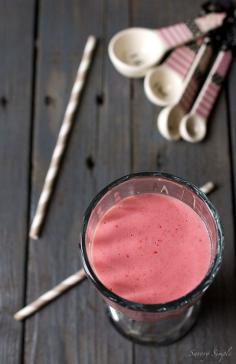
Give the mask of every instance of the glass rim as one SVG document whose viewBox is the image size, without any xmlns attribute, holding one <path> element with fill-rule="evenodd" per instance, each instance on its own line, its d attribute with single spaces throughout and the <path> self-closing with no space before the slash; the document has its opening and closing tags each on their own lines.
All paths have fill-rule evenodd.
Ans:
<svg viewBox="0 0 236 364">
<path fill-rule="evenodd" d="M 207 197 L 197 186 L 183 178 L 164 172 L 140 172 L 138 173 L 132 173 L 117 179 L 110 183 L 104 188 L 93 198 L 84 215 L 80 243 L 80 247 L 83 267 L 87 275 L 101 294 L 116 304 L 120 305 L 128 309 L 144 312 L 148 312 L 153 313 L 171 311 L 194 302 L 208 287 L 212 282 L 221 265 L 222 257 L 222 253 L 224 245 L 224 237 L 218 213 L 214 206 Z M 88 223 L 92 212 L 95 207 L 105 194 L 114 187 L 134 178 L 144 178 L 146 177 L 153 177 L 162 178 L 166 180 L 173 181 L 189 189 L 207 205 L 213 220 L 216 230 L 216 253 L 213 261 L 202 281 L 191 291 L 185 295 L 177 299 L 163 303 L 149 304 L 140 303 L 128 300 L 118 295 L 110 290 L 100 281 L 90 263 L 87 253 L 85 240 Z"/>
</svg>

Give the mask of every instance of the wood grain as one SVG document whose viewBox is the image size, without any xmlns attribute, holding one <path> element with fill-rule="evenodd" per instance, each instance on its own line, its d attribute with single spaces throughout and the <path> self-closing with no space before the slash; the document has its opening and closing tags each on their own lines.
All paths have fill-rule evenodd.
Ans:
<svg viewBox="0 0 236 364">
<path fill-rule="evenodd" d="M 22 353 L 23 325 L 16 322 L 13 318 L 13 313 L 24 304 L 25 270 L 28 221 L 28 186 L 31 120 L 31 91 L 33 56 L 34 1 L 1 1 L 0 41 L 1 55 L 0 78 L 0 159 L 1 172 L 0 183 L 0 273 L 1 277 L 0 282 L 0 363 L 16 364 L 21 362 Z"/>
<path fill-rule="evenodd" d="M 191 145 L 184 142 L 171 143 L 161 138 L 156 128 L 156 120 L 159 109 L 148 102 L 144 94 L 142 80 L 128 80 L 117 73 L 107 56 L 107 46 L 111 36 L 118 31 L 131 25 L 154 28 L 190 18 L 198 13 L 201 1 L 174 0 L 132 0 L 128 1 L 110 0 L 38 0 L 2 1 L 0 31 L 0 43 L 2 51 L 0 74 L 0 165 L 1 169 L 0 188 L 0 245 L 2 253 L 0 257 L 0 363 L 49 364 L 152 364 L 199 363 L 193 353 L 210 351 L 211 355 L 205 363 L 217 363 L 214 350 L 223 352 L 232 346 L 232 355 L 223 361 L 228 364 L 236 362 L 235 346 L 235 254 L 234 249 L 235 233 L 236 159 L 235 155 L 236 133 L 234 126 L 235 105 L 236 65 L 232 67 L 230 77 L 210 119 L 207 139 L 201 144 Z M 25 326 L 13 320 L 13 315 L 25 302 L 30 302 L 81 267 L 78 245 L 83 214 L 92 197 L 110 181 L 127 173 L 150 170 L 163 170 L 186 178 L 200 185 L 211 179 L 219 188 L 210 196 L 221 216 L 225 234 L 225 249 L 223 266 L 214 283 L 204 297 L 201 314 L 195 327 L 186 337 L 173 345 L 162 347 L 148 347 L 134 344 L 120 336 L 110 324 L 105 314 L 104 303 L 90 283 L 85 281 L 26 321 Z M 28 242 L 29 208 L 32 219 L 58 133 L 85 42 L 89 34 L 96 34 L 100 41 L 72 134 L 41 240 Z M 32 93 L 34 25 L 38 20 L 37 56 L 35 72 L 36 92 Z M 35 2 L 39 3 L 39 11 L 34 13 Z M 35 114 L 31 120 L 32 105 L 35 105 Z M 30 177 L 32 177 L 32 193 L 30 196 Z M 31 140 L 31 125 L 34 126 Z M 25 286 L 28 294 L 24 298 Z"/>
<path fill-rule="evenodd" d="M 172 143 L 165 140 L 159 135 L 156 129 L 156 120 L 159 109 L 151 105 L 143 96 L 142 84 L 134 81 L 134 97 L 132 105 L 134 156 L 134 170 L 163 170 L 187 178 L 199 186 L 206 180 L 212 180 L 219 188 L 212 194 L 211 199 L 218 209 L 221 216 L 225 234 L 225 250 L 222 268 L 213 285 L 205 295 L 201 314 L 196 326 L 185 338 L 173 345 L 159 348 L 144 348 L 137 346 L 135 352 L 135 363 L 156 363 L 157 358 L 162 363 L 173 363 L 177 362 L 194 363 L 198 362 L 193 353 L 210 351 L 213 355 L 207 358 L 207 363 L 215 363 L 217 359 L 214 355 L 214 348 L 219 351 L 228 350 L 233 345 L 236 332 L 233 322 L 235 318 L 235 282 L 233 212 L 233 203 L 231 191 L 231 166 L 228 152 L 229 148 L 226 101 L 225 94 L 221 95 L 209 122 L 209 131 L 206 140 L 200 144 L 192 145 L 181 141 Z M 189 1 L 181 1 L 182 6 L 167 0 L 158 2 L 150 1 L 148 6 L 141 1 L 133 1 L 133 24 L 143 26 L 150 24 L 151 27 L 172 23 L 194 16 L 197 12 L 200 2 L 196 1 L 189 6 Z M 233 348 L 232 355 L 224 361 L 228 363 L 235 362 L 235 349 Z M 146 153 L 142 152 L 146 145 Z M 152 7 L 152 13 L 148 9 Z M 165 12 L 160 11 L 165 8 Z"/>
<path fill-rule="evenodd" d="M 30 245 L 28 280 L 28 302 L 35 298 L 80 267 L 80 259 L 78 247 L 80 229 L 83 213 L 94 194 L 110 180 L 129 171 L 129 139 L 126 135 L 129 131 L 129 85 L 116 73 L 108 60 L 106 51 L 107 39 L 121 27 L 127 27 L 127 5 L 120 6 L 119 1 L 113 1 L 106 4 L 102 1 L 86 1 L 86 7 L 83 1 L 57 1 L 41 1 L 39 35 L 39 57 L 38 62 L 36 112 L 34 143 L 33 201 L 32 210 L 34 210 L 52 152 L 83 47 L 88 34 L 94 34 L 100 38 L 100 43 L 92 66 L 87 85 L 76 120 L 75 125 L 49 212 L 42 237 L 37 243 L 32 241 Z M 132 344 L 124 339 L 111 327 L 104 312 L 105 306 L 89 282 L 84 282 L 27 321 L 26 328 L 25 363 L 72 363 L 104 364 L 109 363 L 120 364 L 132 362 Z M 50 102 L 45 105 L 46 96 Z M 49 28 L 53 21 L 55 27 Z"/>
</svg>

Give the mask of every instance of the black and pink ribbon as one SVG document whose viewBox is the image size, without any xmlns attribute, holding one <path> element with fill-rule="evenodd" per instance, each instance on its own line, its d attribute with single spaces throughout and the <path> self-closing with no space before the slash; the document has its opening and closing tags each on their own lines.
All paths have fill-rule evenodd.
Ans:
<svg viewBox="0 0 236 364">
<path fill-rule="evenodd" d="M 218 95 L 222 85 L 224 79 L 226 75 L 233 58 L 232 51 L 230 50 L 225 51 L 221 50 L 218 54 L 210 72 L 196 100 L 192 108 L 191 113 L 198 115 L 204 119 L 207 119 L 210 113 Z"/>
</svg>

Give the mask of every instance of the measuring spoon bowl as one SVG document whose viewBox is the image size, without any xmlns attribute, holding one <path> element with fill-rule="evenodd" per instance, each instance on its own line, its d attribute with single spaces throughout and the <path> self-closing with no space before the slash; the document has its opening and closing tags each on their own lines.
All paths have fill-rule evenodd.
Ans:
<svg viewBox="0 0 236 364">
<path fill-rule="evenodd" d="M 176 72 L 172 69 L 166 65 L 162 65 L 148 71 L 145 77 L 144 82 L 144 87 L 145 93 L 148 99 L 153 103 L 160 106 L 164 106 L 174 104 L 178 101 L 178 99 L 182 92 L 183 88 L 183 78 Z"/>
<path fill-rule="evenodd" d="M 183 139 L 187 141 L 192 143 L 196 143 L 201 141 L 205 138 L 207 129 L 206 126 L 206 120 L 197 115 L 191 113 L 184 116 L 180 123 L 180 134 Z"/>
<path fill-rule="evenodd" d="M 165 45 L 155 31 L 144 28 L 128 28 L 128 29 L 121 31 L 114 36 L 111 40 L 108 47 L 109 56 L 116 70 L 125 76 L 135 78 L 143 77 L 146 74 L 147 70 L 161 60 L 165 51 Z"/>
<path fill-rule="evenodd" d="M 180 139 L 180 135 L 179 128 L 180 122 L 184 116 L 184 112 L 182 108 L 178 105 L 174 106 L 169 106 L 163 109 L 159 114 L 157 120 L 157 126 L 160 133 L 163 137 L 167 139 L 172 141 L 176 141 Z"/>
</svg>

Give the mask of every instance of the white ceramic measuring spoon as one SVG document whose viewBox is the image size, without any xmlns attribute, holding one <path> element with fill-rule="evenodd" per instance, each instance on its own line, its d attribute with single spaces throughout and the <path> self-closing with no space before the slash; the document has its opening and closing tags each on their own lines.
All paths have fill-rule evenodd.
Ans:
<svg viewBox="0 0 236 364">
<path fill-rule="evenodd" d="M 161 65 L 156 67 L 149 70 L 146 75 L 144 81 L 144 90 L 147 97 L 151 102 L 157 105 L 161 106 L 165 106 L 170 105 L 176 103 L 180 96 L 182 92 L 185 77 L 192 64 L 198 50 L 202 42 L 200 38 L 198 44 L 194 43 L 188 46 L 184 46 L 178 47 L 172 51 L 168 57 Z"/>
<path fill-rule="evenodd" d="M 164 108 L 159 114 L 157 121 L 157 126 L 162 136 L 169 140 L 177 141 L 180 137 L 179 126 L 181 120 L 186 113 L 190 108 L 196 95 L 200 85 L 201 81 L 203 75 L 206 71 L 212 56 L 213 50 L 212 45 L 204 43 L 200 48 L 188 73 L 184 82 L 183 91 L 177 103 L 171 106 Z"/>
<path fill-rule="evenodd" d="M 207 128 L 206 126 L 209 115 L 212 109 L 218 95 L 220 91 L 223 81 L 231 63 L 233 57 L 231 50 L 221 50 L 218 54 L 209 74 L 189 114 L 184 116 L 180 123 L 180 131 L 181 137 L 187 141 L 194 143 L 203 140 L 206 134 Z"/>
<path fill-rule="evenodd" d="M 180 23 L 170 26 L 153 30 L 145 28 L 129 28 L 118 33 L 114 36 L 109 43 L 108 50 L 109 56 L 116 70 L 125 76 L 135 78 L 142 77 L 146 74 L 147 70 L 156 64 L 161 61 L 166 52 L 180 45 L 182 45 L 197 38 L 211 30 L 221 26 L 226 14 L 227 13 L 211 13 L 197 18 L 192 21 L 185 23 Z"/>
</svg>

